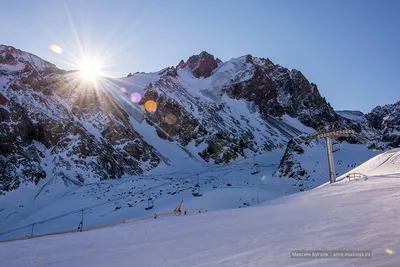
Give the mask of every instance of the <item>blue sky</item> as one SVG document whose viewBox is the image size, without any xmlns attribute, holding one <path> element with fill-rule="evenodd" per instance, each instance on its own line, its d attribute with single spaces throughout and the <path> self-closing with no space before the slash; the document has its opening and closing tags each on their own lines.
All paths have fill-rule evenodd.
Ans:
<svg viewBox="0 0 400 267">
<path fill-rule="evenodd" d="M 84 55 L 101 61 L 108 74 L 115 77 L 125 76 L 130 72 L 142 71 L 147 72 L 156 71 L 168 66 L 176 65 L 181 60 L 205 50 L 224 61 L 247 54 L 271 59 L 275 63 L 300 70 L 311 81 L 317 84 L 321 92 L 335 109 L 355 109 L 367 112 L 377 105 L 388 104 L 400 100 L 400 30 L 400 1 L 396 0 L 339 0 L 335 1 L 317 0 L 288 1 L 250 0 L 155 1 L 115 0 L 50 0 L 30 1 L 15 0 L 3 2 L 0 20 L 0 43 L 13 46 L 37 55 L 64 69 L 72 69 L 71 63 L 78 64 Z M 58 44 L 64 51 L 58 55 L 48 48 L 51 44 Z"/>
</svg>

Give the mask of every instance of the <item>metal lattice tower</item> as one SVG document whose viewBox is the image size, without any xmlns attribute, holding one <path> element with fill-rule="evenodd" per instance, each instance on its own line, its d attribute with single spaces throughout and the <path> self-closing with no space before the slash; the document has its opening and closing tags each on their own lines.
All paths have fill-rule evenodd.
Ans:
<svg viewBox="0 0 400 267">
<path fill-rule="evenodd" d="M 355 131 L 353 130 L 334 130 L 332 131 L 319 133 L 310 137 L 305 140 L 308 141 L 324 138 L 325 138 L 326 142 L 328 160 L 330 179 L 330 183 L 332 183 L 336 182 L 336 177 L 334 168 L 334 164 L 332 148 L 332 143 L 331 138 L 336 137 L 340 137 L 349 136 L 355 133 Z"/>
</svg>

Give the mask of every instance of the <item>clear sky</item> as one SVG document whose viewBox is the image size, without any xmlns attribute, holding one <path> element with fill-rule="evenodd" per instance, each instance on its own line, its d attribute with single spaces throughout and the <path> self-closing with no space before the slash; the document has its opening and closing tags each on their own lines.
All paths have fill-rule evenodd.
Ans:
<svg viewBox="0 0 400 267">
<path fill-rule="evenodd" d="M 178 64 L 180 60 L 205 50 L 224 61 L 247 54 L 255 56 L 269 58 L 275 63 L 300 70 L 312 82 L 317 84 L 321 92 L 335 109 L 355 109 L 367 112 L 375 106 L 391 103 L 400 100 L 400 0 L 394 0 L 300 0 L 259 0 L 200 0 L 164 1 L 106 0 L 11 0 L 1 2 L 0 31 L 0 43 L 13 46 L 37 55 L 64 69 L 71 69 L 82 60 L 83 55 L 100 60 L 110 76 L 120 77 L 136 71 L 150 72 Z M 54 53 L 48 48 L 52 44 L 58 44 L 63 50 L 61 54 Z"/>
</svg>

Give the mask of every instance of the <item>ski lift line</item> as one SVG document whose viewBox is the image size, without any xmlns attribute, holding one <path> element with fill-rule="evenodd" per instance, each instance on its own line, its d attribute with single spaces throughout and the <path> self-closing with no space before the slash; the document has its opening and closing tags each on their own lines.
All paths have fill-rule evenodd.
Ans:
<svg viewBox="0 0 400 267">
<path fill-rule="evenodd" d="M 32 223 L 13 229 L 3 232 L 0 233 L 0 236 L 18 231 L 30 227 L 34 224 L 41 224 L 68 216 L 79 213 L 80 212 L 88 210 L 105 205 L 109 204 L 111 202 L 121 200 L 131 196 L 136 196 L 134 195 L 142 194 L 146 191 L 150 189 L 156 189 L 163 186 L 170 184 L 170 182 L 167 182 L 156 186 L 144 189 L 137 191 L 132 194 L 127 194 L 129 195 L 119 197 L 117 198 L 111 199 L 108 201 L 96 204 L 66 213 L 55 216 L 41 221 L 39 221 Z M 175 181 L 193 177 L 193 175 L 189 175 L 179 179 L 175 179 Z M 228 172 L 229 173 L 233 171 Z"/>
<path fill-rule="evenodd" d="M 202 174 L 211 170 L 217 170 L 226 167 L 238 167 L 240 166 L 235 166 L 236 164 L 237 163 L 249 160 L 249 158 L 242 158 L 242 159 L 235 161 L 230 164 L 223 165 L 217 166 L 208 166 L 208 168 L 204 170 L 197 172 L 193 172 L 189 174 L 193 175 L 198 174 Z M 179 173 L 183 173 L 181 172 L 170 172 L 172 173 L 167 173 L 150 175 L 134 176 L 136 175 L 126 177 L 126 178 L 123 179 L 135 178 L 133 177 L 146 178 L 157 178 L 159 177 L 173 175 Z M 257 154 L 257 156 L 265 155 L 266 154 L 272 152 L 270 151 L 265 151 L 265 152 Z M 202 165 L 206 167 L 208 165 Z"/>
<path fill-rule="evenodd" d="M 58 219 L 71 215 L 75 214 L 101 206 L 108 204 L 111 202 L 117 201 L 126 198 L 130 196 L 133 196 L 144 193 L 146 191 L 150 189 L 146 189 L 144 190 L 136 191 L 135 193 L 127 195 L 128 196 L 122 196 L 117 198 L 111 199 L 108 201 L 96 204 L 83 208 L 66 213 L 43 220 L 32 223 L 13 229 L 3 232 L 0 233 L 0 236 L 24 229 L 30 227 L 35 224 L 41 224 Z M 153 187 L 151 187 L 151 189 L 155 189 L 169 184 L 171 183 L 166 183 Z"/>
<path fill-rule="evenodd" d="M 105 224 L 93 226 L 85 228 L 68 230 L 56 232 L 47 233 L 43 234 L 35 235 L 28 236 L 15 238 L 4 240 L 0 240 L 0 243 L 10 242 L 13 241 L 30 239 L 53 235 L 59 235 L 71 233 L 87 231 L 117 225 L 141 220 L 153 218 L 156 219 L 159 217 L 169 215 L 176 214 L 176 212 L 166 212 L 162 213 L 136 218 L 124 220 L 123 221 L 113 222 Z M 206 208 L 200 208 L 198 209 L 185 209 L 184 212 L 185 216 L 188 213 L 193 212 L 197 212 L 201 213 L 201 211 L 203 211 L 207 212 L 209 210 Z"/>
<path fill-rule="evenodd" d="M 221 169 L 225 167 L 229 167 L 231 168 L 233 167 L 238 168 L 242 166 L 234 166 L 236 165 L 231 166 L 227 165 L 228 166 L 221 166 L 209 168 L 198 172 L 187 172 L 187 174 L 191 176 L 193 175 L 202 174 L 210 171 L 211 170 L 217 170 Z M 150 175 L 138 176 L 137 178 L 141 179 L 148 178 L 159 178 L 165 176 L 170 176 L 176 174 L 182 174 L 182 172 L 171 172 L 173 173 L 169 173 Z M 134 176 L 130 176 L 130 177 L 123 178 L 126 179 L 136 177 Z M 123 182 L 124 183 L 128 182 L 131 180 Z"/>
<path fill-rule="evenodd" d="M 4 232 L 0 232 L 0 236 L 18 231 L 30 227 L 35 224 L 41 224 L 68 216 L 79 213 L 80 212 L 88 210 L 105 205 L 110 204 L 108 203 L 124 199 L 128 197 L 133 196 L 140 194 L 142 194 L 148 190 L 152 189 L 156 189 L 160 187 L 162 187 L 171 183 L 172 182 L 167 182 L 156 186 L 144 189 L 137 191 L 132 194 L 111 199 L 104 202 L 85 207 L 78 210 L 76 210 L 66 213 L 55 216 L 41 221 L 39 221 L 32 223 L 16 228 Z M 193 175 L 189 175 L 184 177 L 178 180 L 182 180 L 188 178 L 193 177 Z M 177 180 L 179 179 L 175 179 L 175 181 Z"/>
<path fill-rule="evenodd" d="M 208 169 L 198 172 L 189 173 L 189 175 L 187 176 L 181 177 L 178 179 L 174 179 L 174 181 L 181 180 L 191 177 L 197 174 L 197 175 L 209 172 L 210 169 L 214 169 L 215 170 L 220 169 L 226 167 L 241 168 L 242 166 L 235 165 L 231 166 L 227 165 L 228 166 L 224 166 L 212 167 Z M 139 179 L 150 178 L 160 178 L 160 177 L 172 175 L 178 173 L 182 173 L 180 172 L 172 172 L 174 173 L 161 174 L 155 175 L 143 176 L 139 177 Z M 245 158 L 238 161 L 236 162 L 247 160 L 247 158 Z M 122 184 L 125 183 L 132 181 L 130 180 L 122 183 Z M 131 178 L 135 177 L 136 176 L 131 176 Z M 264 152 L 266 153 L 261 153 L 264 154 L 269 152 Z M 128 176 L 126 179 L 129 178 Z M 230 168 L 229 170 L 231 170 Z"/>
<path fill-rule="evenodd" d="M 117 198 L 111 199 L 108 201 L 96 204 L 83 208 L 66 213 L 53 217 L 40 221 L 32 223 L 13 229 L 4 232 L 0 232 L 0 236 L 11 233 L 30 227 L 34 224 L 41 224 L 58 219 L 71 215 L 76 214 L 82 211 L 88 210 L 105 205 L 109 204 L 111 202 L 121 200 L 131 196 L 135 196 L 136 195 L 141 194 L 150 189 L 156 189 L 163 186 L 170 184 L 170 182 L 167 182 L 156 186 L 145 189 L 140 190 L 135 192 L 136 193 L 125 195 L 127 196 L 122 196 Z M 174 179 L 174 181 L 181 180 L 188 178 L 193 177 L 193 174 L 178 179 Z M 201 171 L 203 172 L 199 172 L 196 174 L 202 174 L 209 171 Z M 268 153 L 267 151 L 263 154 Z M 229 173 L 233 171 L 228 172 Z M 246 159 L 241 159 L 244 160 Z M 222 166 L 225 167 L 227 166 Z"/>
</svg>

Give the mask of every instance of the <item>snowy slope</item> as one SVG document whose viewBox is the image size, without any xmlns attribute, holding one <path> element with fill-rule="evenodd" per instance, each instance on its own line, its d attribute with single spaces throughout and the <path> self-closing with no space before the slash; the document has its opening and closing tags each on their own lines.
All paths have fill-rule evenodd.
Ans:
<svg viewBox="0 0 400 267">
<path fill-rule="evenodd" d="M 336 111 L 339 115 L 354 121 L 361 123 L 367 123 L 367 118 L 366 120 L 365 114 L 364 114 L 360 111 L 342 110 L 344 111 Z"/>
<path fill-rule="evenodd" d="M 283 151 L 276 150 L 259 156 L 255 160 L 260 166 L 261 172 L 256 175 L 251 175 L 253 162 L 252 158 L 240 161 L 226 166 L 189 168 L 183 170 L 179 168 L 174 172 L 156 172 L 138 177 L 133 177 L 120 180 L 89 184 L 67 192 L 56 194 L 56 192 L 38 197 L 33 201 L 35 190 L 15 190 L 0 200 L 3 208 L 0 212 L 0 233 L 61 215 L 67 215 L 35 226 L 35 234 L 72 229 L 76 229 L 81 219 L 80 209 L 85 209 L 84 216 L 85 227 L 92 226 L 157 213 L 173 210 L 183 197 L 186 208 L 196 208 L 205 207 L 211 210 L 218 210 L 253 206 L 260 202 L 284 195 L 284 185 L 272 179 L 272 173 L 277 167 Z M 1 235 L 0 239 L 4 239 L 23 236 L 30 234 L 31 226 L 6 235 Z M 197 182 L 197 174 L 203 195 L 200 199 L 193 197 L 191 193 L 192 188 Z M 149 189 L 155 205 L 152 210 L 146 211 Z M 78 212 L 68 215 L 68 212 Z"/>
<path fill-rule="evenodd" d="M 0 266 L 12 267 L 17 266 L 97 266 L 175 266 L 301 266 L 399 266 L 400 260 L 397 254 L 400 249 L 400 232 L 397 228 L 400 210 L 397 204 L 400 200 L 400 175 L 394 173 L 377 176 L 371 175 L 379 172 L 365 173 L 369 179 L 345 183 L 329 184 L 310 191 L 276 199 L 265 203 L 258 207 L 222 211 L 184 217 L 174 217 L 128 224 L 80 233 L 46 237 L 0 244 Z M 298 259 L 290 258 L 290 250 L 372 250 L 372 257 L 365 259 Z M 379 165 L 391 168 L 394 162 L 397 168 L 391 170 L 400 173 L 399 151 L 391 151 L 392 156 L 379 156 L 359 167 L 375 169 L 372 165 Z M 394 251 L 391 256 L 385 251 Z M 386 161 L 390 157 L 392 162 Z"/>
</svg>

